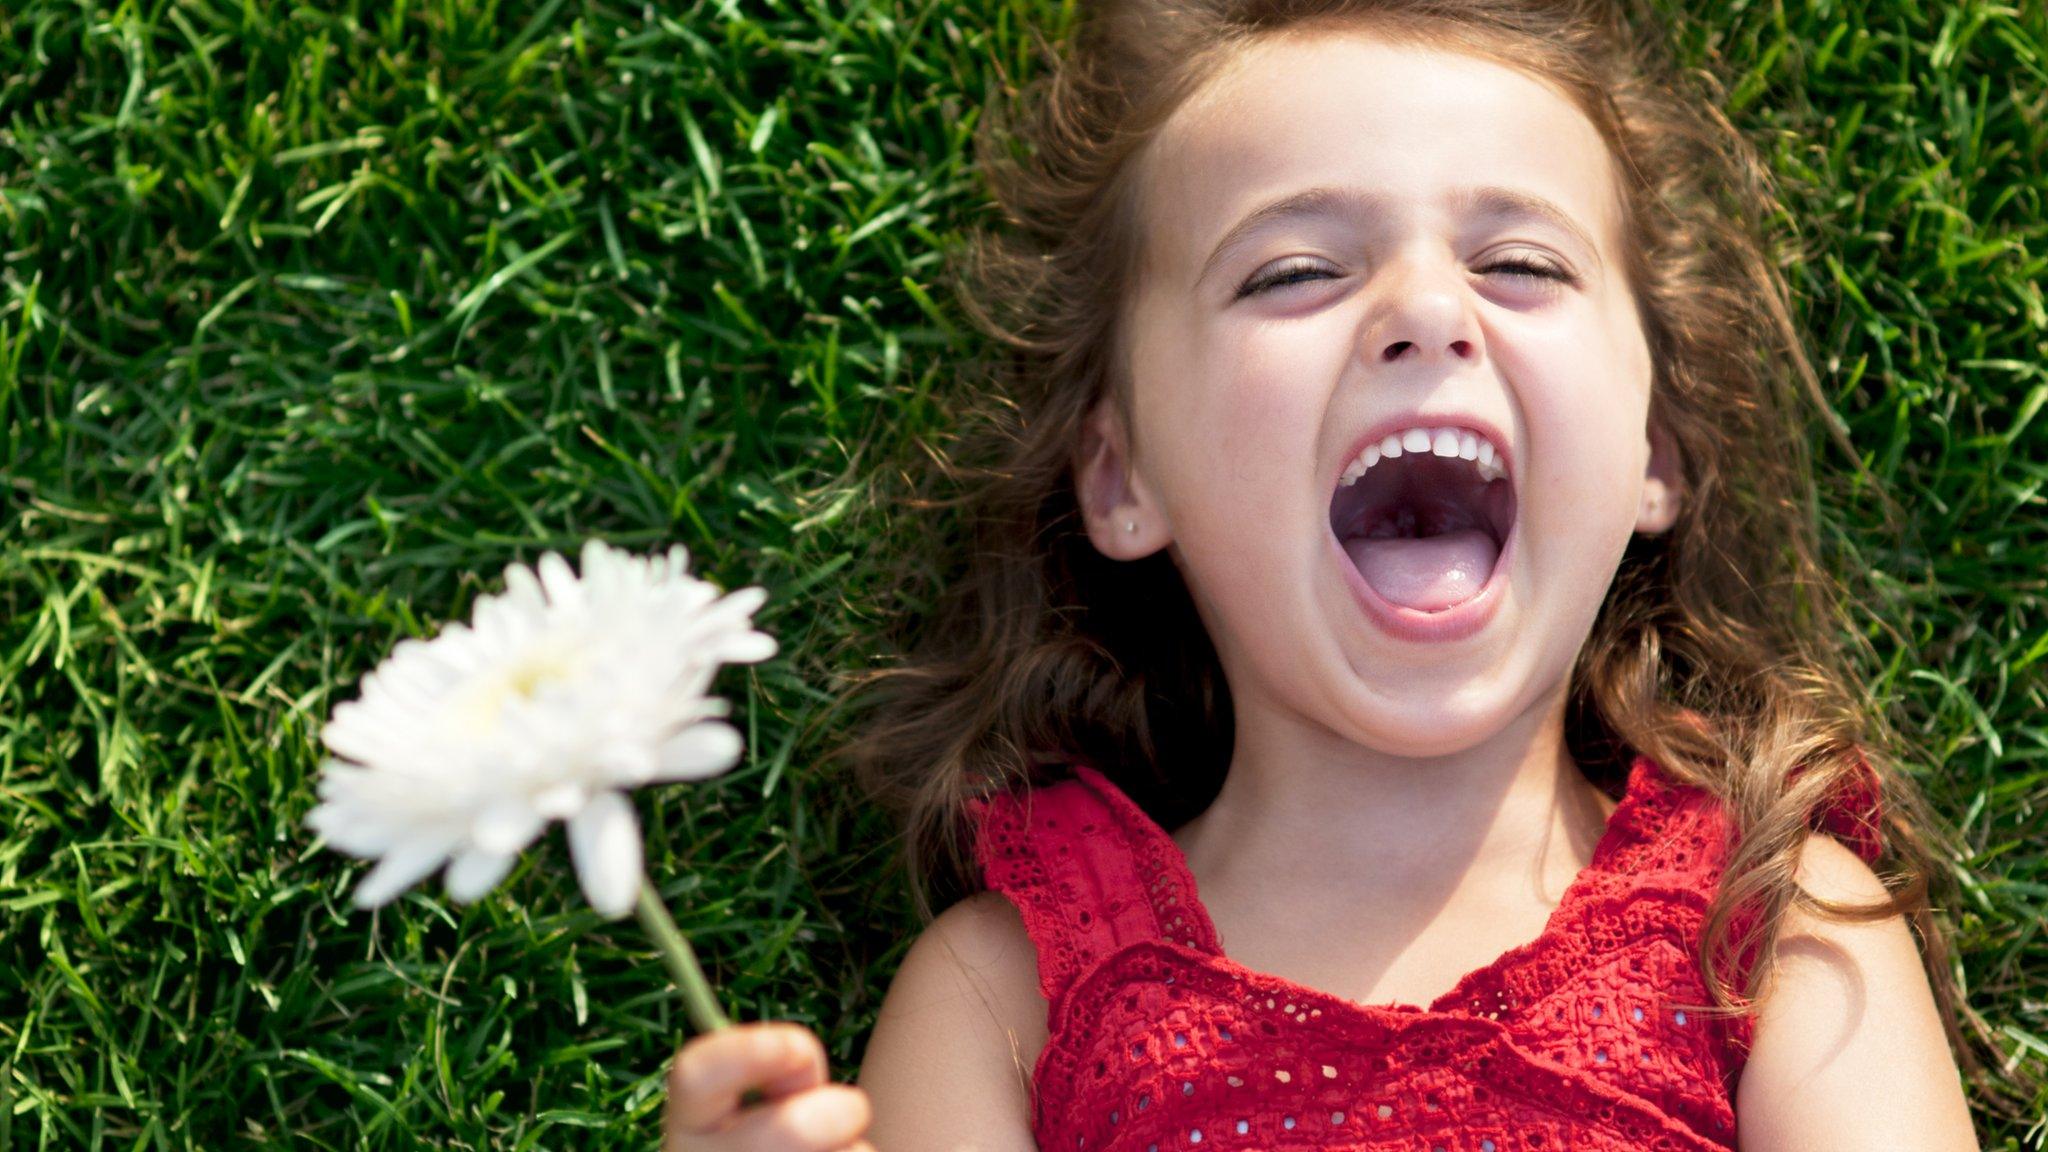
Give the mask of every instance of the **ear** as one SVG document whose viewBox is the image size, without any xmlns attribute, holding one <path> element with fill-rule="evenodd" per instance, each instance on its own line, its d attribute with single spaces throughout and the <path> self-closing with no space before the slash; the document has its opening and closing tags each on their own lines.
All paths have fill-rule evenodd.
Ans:
<svg viewBox="0 0 2048 1152">
<path fill-rule="evenodd" d="M 1073 462 L 1077 498 L 1089 539 L 1100 553 L 1114 560 L 1139 559 L 1165 545 L 1172 538 L 1162 510 L 1132 466 L 1129 433 L 1113 399 L 1106 397 L 1096 402 L 1084 419 Z"/>
<path fill-rule="evenodd" d="M 1668 530 L 1676 521 L 1684 494 L 1679 453 L 1675 442 L 1656 419 L 1648 421 L 1647 433 L 1651 451 L 1647 462 L 1636 531 L 1648 535 L 1655 535 Z"/>
</svg>

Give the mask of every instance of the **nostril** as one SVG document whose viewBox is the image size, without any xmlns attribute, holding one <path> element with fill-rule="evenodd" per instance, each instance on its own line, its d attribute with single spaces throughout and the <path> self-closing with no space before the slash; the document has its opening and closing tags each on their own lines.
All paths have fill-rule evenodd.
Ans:
<svg viewBox="0 0 2048 1152">
<path fill-rule="evenodd" d="M 1388 345 L 1383 352 L 1383 359 L 1390 361 L 1397 360 L 1415 346 L 1409 341 L 1397 341 Z M 1449 347 L 1452 354 L 1460 358 L 1467 358 L 1472 355 L 1473 349 L 1471 342 L 1462 339 L 1450 342 Z"/>
</svg>

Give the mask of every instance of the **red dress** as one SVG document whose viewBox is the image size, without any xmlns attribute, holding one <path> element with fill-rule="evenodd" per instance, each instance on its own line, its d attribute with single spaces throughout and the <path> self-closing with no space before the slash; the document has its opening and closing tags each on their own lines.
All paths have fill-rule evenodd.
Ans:
<svg viewBox="0 0 2048 1152">
<path fill-rule="evenodd" d="M 1036 950 L 1051 1035 L 1034 1068 L 1031 1125 L 1043 1152 L 1172 1152 L 1288 1148 L 1476 1152 L 1734 1149 L 1733 1093 L 1749 1042 L 1749 1022 L 1689 1013 L 1677 1005 L 1709 1003 L 1696 958 L 1700 930 L 1731 840 L 1721 808 L 1705 791 L 1676 782 L 1639 755 L 1588 866 L 1572 881 L 1539 936 L 1467 975 L 1429 1006 L 1361 1004 L 1243 967 L 1226 956 L 1176 842 L 1103 774 L 1079 764 L 1072 780 L 970 802 L 984 882 L 1016 905 Z M 1858 820 L 1828 821 L 1869 861 L 1877 852 L 1874 808 Z"/>
</svg>

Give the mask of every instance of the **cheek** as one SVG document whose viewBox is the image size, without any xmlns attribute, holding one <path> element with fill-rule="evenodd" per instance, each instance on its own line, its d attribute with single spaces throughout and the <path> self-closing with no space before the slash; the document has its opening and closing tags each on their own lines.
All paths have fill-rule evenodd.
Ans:
<svg viewBox="0 0 2048 1152">
<path fill-rule="evenodd" d="M 1613 340 L 1587 339 L 1588 333 L 1580 328 L 1569 331 L 1521 333 L 1514 344 L 1521 356 L 1516 391 L 1528 432 L 1526 479 L 1540 499 L 1531 514 L 1583 531 L 1610 529 L 1617 520 L 1633 523 L 1648 454 L 1646 437 L 1648 382 L 1642 358 Z"/>
<path fill-rule="evenodd" d="M 1177 531 L 1189 544 L 1207 538 L 1235 539 L 1301 513 L 1302 497 L 1317 468 L 1315 449 L 1334 368 L 1305 354 L 1303 350 L 1328 345 L 1324 338 L 1275 327 L 1246 325 L 1184 342 L 1178 355 L 1157 364 L 1151 427 L 1159 429 L 1155 474 L 1159 476 Z"/>
</svg>

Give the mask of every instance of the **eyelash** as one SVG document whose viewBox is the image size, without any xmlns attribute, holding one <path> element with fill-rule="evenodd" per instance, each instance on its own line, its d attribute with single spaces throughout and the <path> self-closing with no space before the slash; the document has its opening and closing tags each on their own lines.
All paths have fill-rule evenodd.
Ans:
<svg viewBox="0 0 2048 1152">
<path fill-rule="evenodd" d="M 1505 270 L 1531 277 L 1552 280 L 1568 285 L 1575 285 L 1578 279 L 1562 268 L 1525 259 L 1510 258 L 1493 262 L 1481 271 L 1488 272 Z M 1239 299 L 1258 294 L 1273 286 L 1292 286 L 1278 284 L 1289 277 L 1303 273 L 1325 271 L 1314 263 L 1297 263 L 1290 266 L 1284 266 L 1264 276 L 1253 279 L 1240 287 L 1235 298 Z"/>
</svg>

